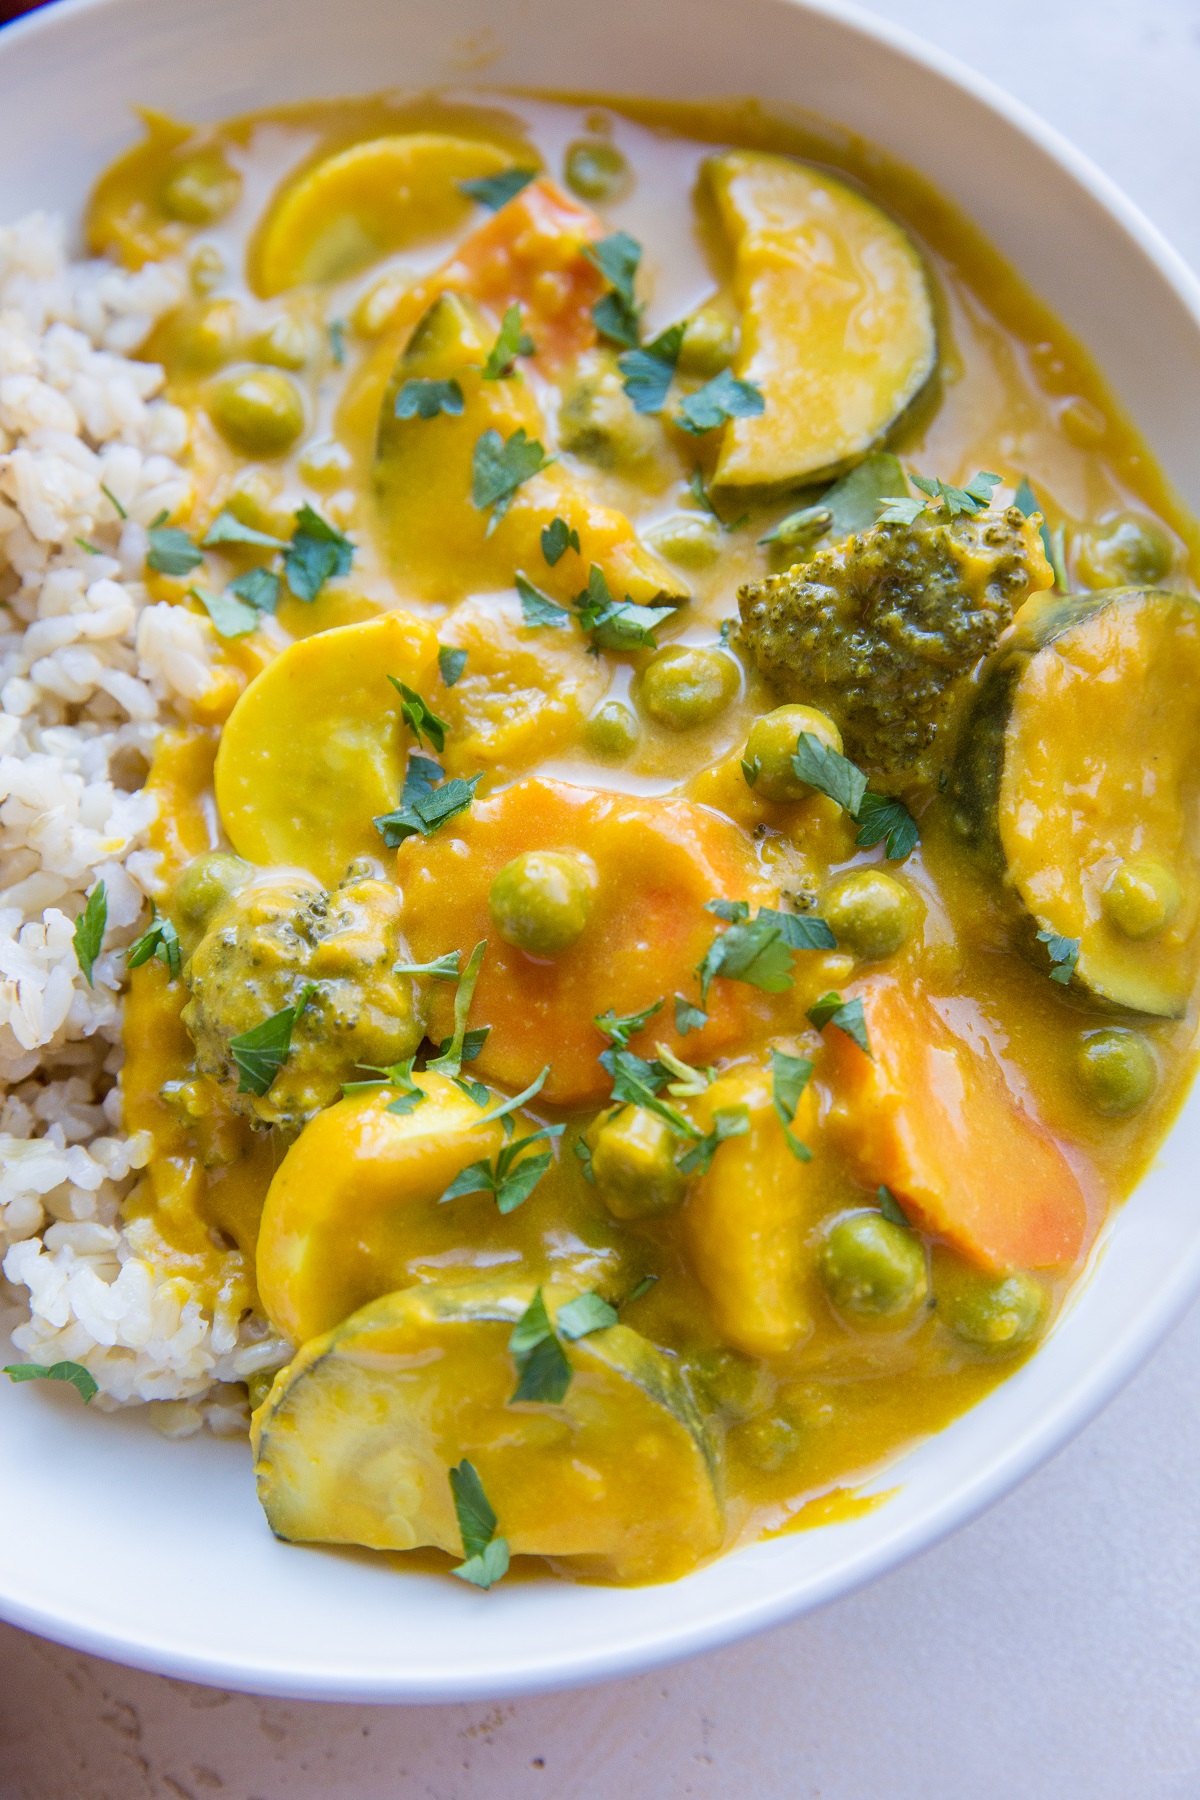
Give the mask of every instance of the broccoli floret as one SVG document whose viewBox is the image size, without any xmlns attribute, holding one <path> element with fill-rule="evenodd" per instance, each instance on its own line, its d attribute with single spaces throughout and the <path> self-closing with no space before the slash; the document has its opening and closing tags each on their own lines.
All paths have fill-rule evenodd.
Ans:
<svg viewBox="0 0 1200 1800">
<path fill-rule="evenodd" d="M 342 1082 L 364 1078 L 364 1067 L 389 1067 L 413 1054 L 422 1040 L 423 1024 L 412 979 L 392 972 L 404 951 L 399 929 L 400 894 L 389 882 L 353 874 L 341 887 L 327 893 L 308 877 L 254 882 L 241 888 L 214 917 L 183 971 L 192 995 L 181 1014 L 195 1045 L 197 1071 L 215 1078 L 230 1104 L 259 1122 L 294 1129 L 340 1096 Z M 264 1095 L 242 1092 L 230 1042 L 286 1008 L 297 1006 L 308 983 L 314 988 L 293 1027 L 288 1057 Z"/>
<path fill-rule="evenodd" d="M 783 700 L 812 704 L 836 719 L 848 755 L 883 785 L 902 790 L 931 780 L 945 752 L 942 744 L 970 675 L 1031 592 L 1051 585 L 1053 578 L 1034 526 L 1015 508 L 948 519 L 942 510 L 925 510 L 910 524 L 882 522 L 781 574 L 746 584 L 738 593 L 741 621 L 736 641 Z"/>
</svg>

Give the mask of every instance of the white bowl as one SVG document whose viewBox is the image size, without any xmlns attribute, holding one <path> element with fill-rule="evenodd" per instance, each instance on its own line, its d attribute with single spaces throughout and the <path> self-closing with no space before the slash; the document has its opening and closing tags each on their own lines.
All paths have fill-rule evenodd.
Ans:
<svg viewBox="0 0 1200 1800">
<path fill-rule="evenodd" d="M 1115 1221 L 1089 1280 L 1038 1355 L 973 1411 L 889 1469 L 878 1485 L 900 1491 L 869 1516 L 743 1550 L 672 1585 L 630 1591 L 518 1582 L 485 1595 L 440 1577 L 396 1573 L 365 1555 L 293 1549 L 272 1539 L 254 1500 L 246 1447 L 207 1439 L 165 1443 L 133 1419 L 84 1413 L 71 1393 L 0 1386 L 0 1615 L 35 1632 L 154 1671 L 263 1693 L 327 1699 L 420 1701 L 494 1697 L 619 1676 L 731 1641 L 849 1592 L 974 1516 L 1074 1434 L 1148 1355 L 1200 1286 L 1200 1211 L 1195 1198 L 1200 1092 L 1187 1105 L 1153 1169 Z M 142 102 L 203 120 L 276 102 L 454 81 L 684 98 L 755 96 L 832 117 L 921 171 L 968 213 L 1094 355 L 1186 502 L 1200 509 L 1195 423 L 1200 414 L 1200 287 L 1149 224 L 1078 154 L 1004 95 L 901 32 L 828 0 L 455 0 L 230 0 L 66 0 L 0 34 L 0 98 L 5 124 L 0 219 L 43 205 L 76 215 L 94 173 L 131 138 L 130 104 Z"/>
</svg>

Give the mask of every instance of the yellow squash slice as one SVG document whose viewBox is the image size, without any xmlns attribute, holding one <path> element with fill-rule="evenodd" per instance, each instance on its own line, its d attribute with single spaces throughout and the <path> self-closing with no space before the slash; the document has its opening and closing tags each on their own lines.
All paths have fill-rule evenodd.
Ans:
<svg viewBox="0 0 1200 1800">
<path fill-rule="evenodd" d="M 466 1457 L 476 1469 L 511 1551 L 570 1560 L 566 1571 L 629 1583 L 673 1579 L 716 1550 L 723 1535 L 712 1448 L 703 1423 L 672 1359 L 631 1329 L 619 1324 L 561 1344 L 571 1367 L 571 1382 L 560 1403 L 511 1402 L 519 1374 L 507 1345 L 514 1326 L 534 1297 L 534 1285 L 500 1278 L 468 1286 L 415 1288 L 383 1297 L 302 1349 L 253 1418 L 258 1494 L 272 1528 L 280 1538 L 402 1550 L 431 1544 L 458 1556 L 462 1546 L 447 1471 Z M 551 1321 L 574 1290 L 548 1286 L 543 1295 Z"/>
<path fill-rule="evenodd" d="M 437 668 L 437 643 L 433 630 L 405 613 L 395 612 L 294 642 L 247 686 L 225 725 L 215 766 L 216 796 L 224 828 L 237 852 L 254 863 L 296 865 L 310 870 L 326 887 L 336 884 L 356 857 L 379 854 L 381 841 L 371 819 L 395 808 L 403 777 L 406 734 L 400 715 L 400 697 L 387 679 L 392 674 L 412 688 L 428 692 Z"/>
<path fill-rule="evenodd" d="M 766 400 L 763 413 L 728 422 L 713 480 L 728 489 L 782 488 L 814 481 L 849 468 L 882 440 L 932 374 L 938 352 L 928 277 L 918 251 L 901 227 L 873 203 L 829 174 L 782 156 L 737 149 L 711 159 L 705 168 L 734 256 L 734 290 L 742 312 L 741 345 L 734 372 L 757 385 Z"/>
<path fill-rule="evenodd" d="M 269 210 L 251 253 L 251 279 L 258 292 L 267 297 L 303 284 L 322 284 L 344 279 L 384 256 L 449 233 L 465 220 L 473 204 L 457 184 L 496 174 L 511 164 L 511 156 L 494 145 L 438 134 L 422 133 L 384 137 L 362 142 L 316 164 L 285 189 Z"/>
</svg>

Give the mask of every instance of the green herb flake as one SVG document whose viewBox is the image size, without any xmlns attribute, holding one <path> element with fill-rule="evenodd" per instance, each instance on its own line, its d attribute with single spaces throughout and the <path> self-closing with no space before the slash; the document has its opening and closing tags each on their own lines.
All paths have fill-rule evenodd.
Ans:
<svg viewBox="0 0 1200 1800">
<path fill-rule="evenodd" d="M 520 304 L 514 303 L 506 309 L 499 334 L 488 354 L 482 373 L 483 380 L 498 380 L 509 379 L 514 375 L 517 356 L 533 356 L 536 352 L 536 346 L 532 338 L 522 329 Z"/>
<path fill-rule="evenodd" d="M 447 953 L 425 964 L 401 963 L 394 964 L 393 973 L 399 975 L 418 976 L 425 975 L 441 980 L 459 980 L 459 952 L 455 950 Z"/>
<path fill-rule="evenodd" d="M 497 1517 L 488 1500 L 478 1473 L 466 1458 L 449 1470 L 449 1480 L 463 1547 L 464 1561 L 451 1572 L 471 1585 L 487 1590 L 503 1577 L 509 1567 L 509 1552 L 506 1540 L 496 1535 Z"/>
<path fill-rule="evenodd" d="M 600 335 L 623 349 L 636 349 L 640 336 L 640 308 L 635 300 L 634 281 L 642 255 L 641 245 L 627 233 L 619 231 L 585 247 L 583 253 L 609 282 L 611 289 L 592 309 L 593 320 Z"/>
<path fill-rule="evenodd" d="M 1065 986 L 1069 985 L 1074 974 L 1080 953 L 1081 939 L 1071 938 L 1047 930 L 1038 930 L 1037 940 L 1045 944 L 1051 964 L 1050 979 L 1056 983 Z"/>
<path fill-rule="evenodd" d="M 563 1400 L 570 1385 L 573 1372 L 547 1313 L 542 1291 L 540 1287 L 511 1334 L 508 1347 L 519 1372 L 518 1383 L 509 1403 L 524 1402 L 558 1404 Z"/>
<path fill-rule="evenodd" d="M 681 322 L 670 327 L 644 349 L 631 349 L 620 354 L 617 359 L 625 391 L 635 411 L 641 414 L 656 415 L 663 411 L 680 352 L 686 328 L 685 323 Z"/>
<path fill-rule="evenodd" d="M 124 521 L 128 519 L 127 510 L 107 486 L 101 482 L 100 490 L 110 502 L 120 519 Z"/>
<path fill-rule="evenodd" d="M 748 512 L 731 522 L 727 522 L 717 508 L 705 484 L 701 468 L 697 465 L 693 470 L 688 482 L 689 491 L 699 507 L 715 520 L 724 532 L 731 533 L 737 530 L 747 522 L 750 516 Z"/>
<path fill-rule="evenodd" d="M 245 636 L 257 629 L 261 615 L 255 607 L 236 597 L 232 597 L 229 591 L 219 594 L 207 588 L 195 585 L 189 589 L 189 594 L 203 605 L 218 635 L 228 640 Z"/>
<path fill-rule="evenodd" d="M 204 562 L 203 555 L 186 532 L 178 527 L 161 526 L 149 528 L 146 564 L 150 569 L 167 576 L 180 577 L 187 575 Z"/>
<path fill-rule="evenodd" d="M 727 931 L 716 938 L 697 970 L 700 979 L 702 1004 L 706 1002 L 711 981 L 718 977 L 742 981 L 770 993 L 785 992 L 792 984 L 792 951 L 779 925 L 760 915 L 754 920 L 733 924 Z"/>
<path fill-rule="evenodd" d="M 76 545 L 91 556 L 97 557 L 105 554 L 100 548 L 89 541 L 80 536 L 75 536 L 73 540 Z"/>
<path fill-rule="evenodd" d="M 777 926 L 784 941 L 791 949 L 824 951 L 837 949 L 837 940 L 828 922 L 817 914 L 800 915 L 768 908 L 760 908 L 757 917 Z"/>
<path fill-rule="evenodd" d="M 749 917 L 750 909 L 746 901 L 732 901 L 720 897 L 711 899 L 705 903 L 704 910 L 729 924 L 744 921 Z"/>
<path fill-rule="evenodd" d="M 702 1030 L 708 1021 L 708 1014 L 697 1007 L 677 992 L 673 997 L 676 1030 L 683 1037 L 694 1031 Z"/>
<path fill-rule="evenodd" d="M 74 1387 L 86 1405 L 99 1390 L 96 1381 L 86 1368 L 74 1361 L 60 1361 L 50 1365 L 35 1363 L 21 1363 L 4 1367 L 3 1372 L 17 1384 L 40 1379 L 65 1382 Z"/>
<path fill-rule="evenodd" d="M 276 550 L 286 548 L 284 541 L 246 525 L 227 509 L 221 512 L 212 523 L 201 542 L 203 548 L 214 548 L 224 544 L 248 545 Z"/>
<path fill-rule="evenodd" d="M 619 1048 L 627 1048 L 632 1037 L 642 1031 L 650 1019 L 660 1011 L 666 1002 L 661 998 L 640 1012 L 619 1017 L 611 1007 L 605 1014 L 596 1016 L 593 1021 L 602 1034 Z"/>
<path fill-rule="evenodd" d="M 517 571 L 514 577 L 515 586 L 520 599 L 523 624 L 527 629 L 550 628 L 561 628 L 571 623 L 572 613 L 560 606 L 534 586 L 521 572 Z"/>
<path fill-rule="evenodd" d="M 475 443 L 472 462 L 472 502 L 479 511 L 491 509 L 487 532 L 489 537 L 506 512 L 515 494 L 523 484 L 546 468 L 553 459 L 547 459 L 542 443 L 528 437 L 524 427 L 519 427 L 505 442 L 494 428 L 485 431 Z"/>
<path fill-rule="evenodd" d="M 538 177 L 539 171 L 533 168 L 515 166 L 496 175 L 461 181 L 457 185 L 460 192 L 493 212 L 498 211 Z"/>
<path fill-rule="evenodd" d="M 703 1175 L 707 1172 L 721 1143 L 732 1137 L 746 1135 L 751 1127 L 748 1110 L 744 1105 L 716 1110 L 713 1115 L 714 1130 L 698 1140 L 678 1161 L 678 1169 L 685 1175 Z"/>
<path fill-rule="evenodd" d="M 311 982 L 304 987 L 296 1004 L 283 1008 L 256 1027 L 231 1039 L 229 1047 L 240 1076 L 238 1092 L 265 1096 L 279 1071 L 288 1060 L 294 1026 L 305 1011 L 317 988 Z"/>
<path fill-rule="evenodd" d="M 812 1060 L 773 1049 L 770 1052 L 773 1104 L 790 1150 L 799 1161 L 806 1162 L 811 1160 L 811 1150 L 790 1130 L 802 1095 L 812 1073 Z"/>
<path fill-rule="evenodd" d="M 817 1000 L 806 1015 L 817 1030 L 823 1030 L 827 1024 L 832 1024 L 850 1037 L 869 1058 L 872 1054 L 870 1047 L 862 1000 L 856 997 L 844 1002 L 837 991 L 829 991 Z"/>
<path fill-rule="evenodd" d="M 553 1153 L 548 1150 L 531 1155 L 525 1154 L 539 1141 L 554 1140 L 564 1132 L 565 1126 L 560 1124 L 542 1128 L 510 1142 L 499 1152 L 494 1165 L 486 1158 L 466 1166 L 451 1182 L 441 1196 L 439 1203 L 444 1203 L 478 1192 L 491 1192 L 500 1213 L 507 1216 L 527 1200 L 553 1162 Z M 494 1113 L 475 1122 L 482 1124 L 499 1115 Z"/>
<path fill-rule="evenodd" d="M 105 881 L 100 880 L 88 896 L 84 907 L 76 919 L 73 932 L 73 943 L 79 969 L 89 986 L 93 988 L 93 973 L 95 962 L 100 954 L 107 924 L 107 893 Z"/>
<path fill-rule="evenodd" d="M 656 1060 L 677 1079 L 668 1084 L 667 1091 L 676 1098 L 694 1098 L 703 1093 L 715 1078 L 713 1068 L 702 1069 L 689 1064 L 676 1056 L 666 1044 L 660 1042 L 655 1044 Z"/>
<path fill-rule="evenodd" d="M 663 1119 L 677 1135 L 697 1140 L 702 1134 L 684 1115 L 658 1098 L 659 1090 L 668 1082 L 670 1071 L 658 1061 L 648 1062 L 628 1050 L 613 1045 L 597 1059 L 613 1079 L 612 1097 L 614 1102 L 638 1106 Z"/>
<path fill-rule="evenodd" d="M 275 613 L 281 590 L 281 581 L 277 574 L 262 568 L 253 568 L 231 583 L 228 591 L 260 613 Z"/>
<path fill-rule="evenodd" d="M 595 1179 L 592 1164 L 592 1150 L 581 1135 L 572 1144 L 573 1153 L 581 1164 L 583 1177 L 590 1185 L 595 1185 Z"/>
<path fill-rule="evenodd" d="M 800 732 L 796 750 L 792 758 L 792 766 L 797 779 L 805 782 L 843 807 L 852 817 L 856 816 L 867 787 L 866 776 L 847 757 L 823 744 L 819 738 L 809 732 Z"/>
<path fill-rule="evenodd" d="M 158 918 L 152 901 L 152 922 L 146 931 L 129 946 L 126 955 L 126 968 L 131 971 L 154 957 L 167 967 L 170 981 L 176 980 L 180 975 L 182 963 L 182 952 L 176 928 L 169 918 Z"/>
<path fill-rule="evenodd" d="M 454 1003 L 454 1028 L 449 1047 L 439 1058 L 427 1065 L 430 1071 L 454 1077 L 460 1073 L 463 1059 L 463 1046 L 467 1028 L 467 1020 L 479 973 L 486 953 L 487 943 L 486 938 L 475 945 L 459 978 Z"/>
<path fill-rule="evenodd" d="M 331 357 L 336 368 L 344 366 L 346 359 L 346 340 L 347 326 L 345 320 L 339 317 L 328 321 L 327 326 Z"/>
<path fill-rule="evenodd" d="M 299 599 L 308 603 L 314 602 L 328 579 L 344 576 L 351 568 L 355 552 L 352 542 L 326 521 L 307 502 L 295 513 L 295 529 L 284 559 L 284 571 L 290 591 Z"/>
<path fill-rule="evenodd" d="M 578 531 L 570 526 L 561 516 L 557 516 L 541 531 L 541 545 L 543 556 L 548 566 L 554 567 L 569 548 L 578 554 L 582 553 Z"/>
<path fill-rule="evenodd" d="M 761 390 L 752 382 L 735 377 L 730 370 L 726 369 L 681 402 L 675 416 L 675 423 L 690 434 L 701 435 L 716 428 L 731 419 L 761 415 L 765 408 L 765 399 Z"/>
<path fill-rule="evenodd" d="M 514 1097 L 506 1100 L 494 1107 L 475 1123 L 479 1126 L 504 1118 L 518 1111 L 541 1091 L 550 1073 L 551 1065 L 547 1064 L 527 1087 Z"/>
<path fill-rule="evenodd" d="M 654 630 L 662 624 L 675 608 L 651 608 L 636 604 L 627 598 L 618 604 L 613 598 L 602 570 L 594 564 L 590 567 L 588 587 L 577 598 L 575 602 L 581 628 L 590 635 L 595 649 L 620 652 L 644 646 L 657 648 Z"/>
<path fill-rule="evenodd" d="M 433 712 L 421 695 L 396 677 L 389 674 L 387 679 L 402 698 L 401 715 L 410 728 L 420 746 L 427 739 L 434 750 L 440 753 L 444 750 L 446 732 L 449 728 L 448 723 Z"/>
<path fill-rule="evenodd" d="M 438 662 L 440 675 L 444 686 L 451 689 L 460 678 L 465 668 L 468 658 L 468 651 L 457 647 L 438 645 Z"/>
<path fill-rule="evenodd" d="M 626 1294 L 620 1304 L 626 1307 L 641 1298 L 655 1286 L 659 1279 L 658 1275 L 653 1273 L 644 1274 L 630 1291 Z"/>
<path fill-rule="evenodd" d="M 586 1292 L 560 1306 L 556 1320 L 556 1329 L 560 1335 L 574 1341 L 599 1330 L 606 1329 L 618 1323 L 617 1309 L 595 1292 Z"/>
<path fill-rule="evenodd" d="M 886 858 L 893 860 L 904 860 L 919 843 L 919 831 L 916 823 L 904 802 L 896 798 L 865 791 L 855 815 L 859 828 L 855 840 L 858 847 L 870 848 L 884 840 Z"/>
<path fill-rule="evenodd" d="M 438 762 L 410 751 L 399 806 L 389 814 L 375 816 L 373 823 L 389 848 L 395 848 L 409 837 L 417 834 L 428 836 L 469 806 L 483 774 L 441 782 L 443 771 Z"/>
<path fill-rule="evenodd" d="M 889 1187 L 882 1184 L 878 1187 L 876 1198 L 879 1209 L 884 1218 L 897 1225 L 910 1228 L 910 1222 Z"/>
<path fill-rule="evenodd" d="M 394 415 L 398 420 L 419 419 L 429 421 L 444 413 L 449 416 L 460 416 L 465 408 L 462 387 L 456 379 L 408 378 L 398 389 L 393 407 Z"/>
</svg>

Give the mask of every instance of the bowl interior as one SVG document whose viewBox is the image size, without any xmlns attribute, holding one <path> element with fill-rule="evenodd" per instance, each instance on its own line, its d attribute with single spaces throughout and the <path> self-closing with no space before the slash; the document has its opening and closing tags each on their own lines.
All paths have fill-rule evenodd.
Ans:
<svg viewBox="0 0 1200 1800">
<path fill-rule="evenodd" d="M 431 1575 L 397 1577 L 366 1554 L 302 1551 L 272 1540 L 253 1498 L 246 1446 L 206 1439 L 167 1444 L 137 1419 L 83 1414 L 73 1393 L 0 1386 L 0 1616 L 65 1642 L 166 1673 L 266 1692 L 322 1698 L 429 1700 L 501 1695 L 623 1674 L 724 1641 L 845 1593 L 972 1515 L 1063 1442 L 1139 1363 L 1200 1285 L 1200 1223 L 1190 1190 L 1200 1142 L 1200 1093 L 1190 1099 L 1155 1166 L 1116 1221 L 1088 1282 L 1040 1354 L 973 1411 L 892 1467 L 875 1485 L 897 1491 L 872 1514 L 755 1546 L 665 1588 L 614 1590 L 517 1581 L 486 1595 Z M 39 206 L 76 215 L 95 171 L 128 141 L 136 102 L 204 120 L 272 103 L 398 87 L 485 84 L 696 99 L 746 96 L 831 117 L 918 169 L 964 209 L 1093 354 L 1186 504 L 1200 510 L 1200 461 L 1192 446 L 1200 402 L 1200 297 L 1182 265 L 1118 194 L 1020 110 L 902 36 L 842 8 L 765 0 L 611 0 L 604 8 L 569 0 L 341 0 L 335 24 L 322 0 L 69 0 L 0 35 L 0 82 L 6 125 L 0 220 Z"/>
</svg>

